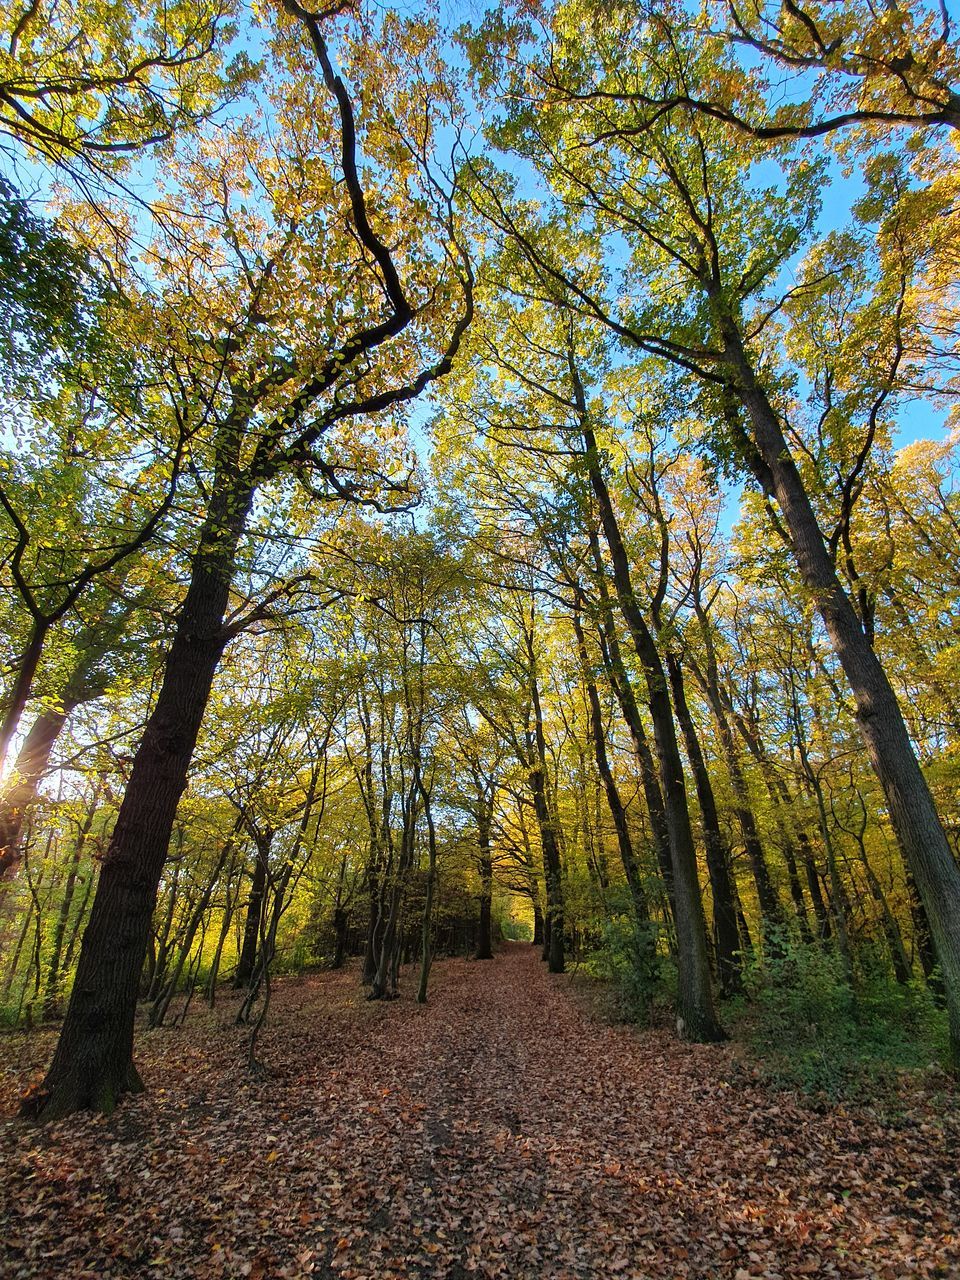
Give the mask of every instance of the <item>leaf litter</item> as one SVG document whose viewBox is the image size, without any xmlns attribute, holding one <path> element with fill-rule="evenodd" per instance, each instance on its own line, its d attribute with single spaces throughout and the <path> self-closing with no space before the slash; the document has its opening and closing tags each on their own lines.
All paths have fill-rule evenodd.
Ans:
<svg viewBox="0 0 960 1280">
<path fill-rule="evenodd" d="M 268 1071 L 255 1078 L 244 1067 L 247 1031 L 233 1026 L 230 1006 L 191 1015 L 183 1028 L 140 1033 L 136 1059 L 149 1091 L 127 1098 L 112 1117 L 82 1115 L 39 1129 L 13 1119 L 18 1092 L 52 1049 L 52 1032 L 4 1037 L 0 1274 L 7 1280 L 123 1280 L 137 1278 L 400 1280 L 405 1277 L 578 1280 L 612 1276 L 626 1280 L 787 1280 L 808 1276 L 892 1280 L 960 1276 L 957 1160 L 960 1130 L 955 1094 L 906 1084 L 895 1115 L 838 1105 L 814 1111 L 804 1101 L 756 1078 L 731 1047 L 684 1045 L 665 1032 L 603 1025 L 572 995 L 569 979 L 548 976 L 532 947 L 516 944 L 490 962 L 437 962 L 428 1006 L 414 1004 L 412 978 L 403 999 L 386 1005 L 364 1002 L 355 971 L 280 980 L 259 1051 Z"/>
</svg>

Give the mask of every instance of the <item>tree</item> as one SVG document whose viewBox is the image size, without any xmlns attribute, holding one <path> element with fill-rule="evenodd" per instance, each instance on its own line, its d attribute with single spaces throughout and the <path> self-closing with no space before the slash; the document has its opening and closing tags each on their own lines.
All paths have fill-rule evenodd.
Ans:
<svg viewBox="0 0 960 1280">
<path fill-rule="evenodd" d="M 137 11 L 119 3 L 95 4 L 82 0 L 66 5 L 30 1 L 5 13 L 0 36 L 5 53 L 0 68 L 0 130 L 21 147 L 84 179 L 117 176 L 131 153 L 168 141 L 178 132 L 197 125 L 234 98 L 256 71 L 246 55 L 228 56 L 239 8 L 233 2 L 198 3 L 193 0 L 151 5 Z"/>
<path fill-rule="evenodd" d="M 623 283 L 629 303 L 619 310 L 588 275 L 574 273 L 557 234 L 548 242 L 526 214 L 509 210 L 491 182 L 485 188 L 489 215 L 514 239 L 534 269 L 553 287 L 565 289 L 572 307 L 602 322 L 633 348 L 669 360 L 693 374 L 701 386 L 704 417 L 720 425 L 729 449 L 778 511 L 796 566 L 827 630 L 857 704 L 858 723 L 902 849 L 928 912 L 949 995 L 953 1057 L 960 1062 L 960 874 L 914 751 L 894 691 L 840 577 L 835 558 L 785 434 L 791 406 L 771 343 L 770 325 L 785 299 L 774 295 L 777 274 L 810 225 L 815 207 L 817 168 L 800 161 L 784 170 L 785 193 L 754 192 L 747 176 L 748 150 L 695 110 L 671 113 L 653 128 L 619 95 L 606 99 L 602 86 L 626 75 L 620 31 L 603 26 L 590 44 L 561 42 L 550 54 L 552 69 L 572 84 L 595 84 L 600 92 L 592 98 L 575 92 L 560 106 L 557 99 L 516 106 L 500 136 L 545 168 L 558 195 L 603 220 L 601 235 L 615 230 L 629 242 L 631 254 Z M 664 38 L 653 24 L 643 45 L 633 49 L 629 75 L 640 85 L 653 84 L 655 97 L 663 80 L 680 73 L 696 84 L 713 64 L 702 50 Z M 856 486 L 857 463 L 846 479 Z M 757 357 L 766 342 L 767 364 Z M 571 103 L 583 103 L 571 120 Z M 866 457 L 872 437 L 862 441 Z"/>
<path fill-rule="evenodd" d="M 298 32 L 304 31 L 335 109 L 324 127 L 314 169 L 316 187 L 301 186 L 302 198 L 313 202 L 312 219 L 296 209 L 282 216 L 286 224 L 254 268 L 255 243 L 240 247 L 236 223 L 251 224 L 242 214 L 225 222 L 224 249 L 235 246 L 239 286 L 248 288 L 242 326 L 229 328 L 210 343 L 221 355 L 220 383 L 208 392 L 212 466 L 204 519 L 157 700 L 136 754 L 84 936 L 73 992 L 55 1055 L 31 1110 L 47 1119 L 84 1107 L 110 1111 L 124 1091 L 141 1087 L 131 1056 L 138 980 L 167 846 L 217 665 L 237 621 L 226 622 L 238 552 L 258 489 L 292 474 L 316 479 L 330 497 L 348 502 L 404 492 L 403 480 L 370 475 L 362 451 L 352 455 L 343 437 L 341 459 L 319 452 L 339 424 L 374 416 L 411 400 L 448 370 L 471 315 L 471 277 L 452 222 L 452 197 L 424 167 L 402 175 L 398 196 L 420 175 L 425 183 L 422 231 L 445 236 L 433 285 L 433 310 L 410 302 L 410 287 L 423 287 L 411 256 L 412 280 L 404 287 L 394 252 L 374 227 L 359 172 L 356 114 L 344 81 L 333 67 L 320 19 L 291 4 L 296 21 L 279 25 L 276 51 L 291 67 L 286 90 L 298 107 L 315 97 Z M 327 253 L 349 263 L 350 293 L 332 301 L 335 313 L 310 314 L 311 338 L 288 332 L 272 362 L 260 353 L 265 315 L 280 326 L 285 269 L 307 269 L 321 212 L 343 229 L 339 240 L 328 233 Z M 409 372 L 411 326 L 422 343 L 440 342 L 435 360 Z M 328 149 L 335 148 L 346 198 L 345 208 L 328 175 Z M 462 298 L 462 312 L 442 336 L 450 287 Z M 375 356 L 389 352 L 390 368 L 375 365 Z M 394 143 L 369 126 L 367 139 Z"/>
</svg>

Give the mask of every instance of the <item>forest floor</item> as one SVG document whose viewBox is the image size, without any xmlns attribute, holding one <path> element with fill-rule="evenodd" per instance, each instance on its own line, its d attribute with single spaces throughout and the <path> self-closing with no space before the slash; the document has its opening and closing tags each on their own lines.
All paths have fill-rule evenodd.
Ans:
<svg viewBox="0 0 960 1280">
<path fill-rule="evenodd" d="M 244 1068 L 248 1031 L 231 1026 L 229 1005 L 191 1013 L 184 1027 L 141 1034 L 136 1055 L 149 1092 L 127 1100 L 111 1118 L 85 1116 L 39 1129 L 12 1120 L 17 1090 L 51 1050 L 53 1033 L 1 1037 L 3 1123 L 0 1132 L 0 1276 L 59 1279 L 336 1277 L 340 1280 L 490 1277 L 547 1280 L 713 1278 L 960 1276 L 960 1122 L 956 1099 L 908 1085 L 894 1110 L 812 1107 L 760 1081 L 733 1048 L 682 1045 L 667 1033 L 605 1025 L 576 994 L 577 983 L 547 975 L 530 946 L 515 944 L 487 963 L 450 960 L 435 965 L 429 1005 L 415 1006 L 410 976 L 404 998 L 388 1005 L 363 1002 L 355 973 L 324 974 L 280 981 L 259 1049 L 268 1072 L 255 1078 Z"/>
</svg>

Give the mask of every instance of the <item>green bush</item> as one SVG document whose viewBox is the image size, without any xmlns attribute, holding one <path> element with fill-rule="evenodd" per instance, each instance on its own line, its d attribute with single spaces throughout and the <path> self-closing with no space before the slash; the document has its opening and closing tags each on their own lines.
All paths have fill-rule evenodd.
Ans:
<svg viewBox="0 0 960 1280">
<path fill-rule="evenodd" d="M 896 983 L 884 963 L 868 952 L 861 956 L 854 987 L 849 983 L 839 954 L 815 944 L 804 945 L 782 939 L 772 956 L 769 949 L 764 964 L 749 960 L 744 973 L 746 995 L 732 1007 L 734 1027 L 760 1062 L 765 1074 L 777 1082 L 834 1100 L 876 1096 L 894 1085 L 897 1071 L 922 1069 L 944 1058 L 947 1044 L 946 1016 L 936 1007 L 927 987 L 919 982 L 904 986 Z"/>
<path fill-rule="evenodd" d="M 602 943 L 586 957 L 584 967 L 588 973 L 610 983 L 615 996 L 618 1016 L 625 1021 L 643 1024 L 649 1022 L 652 1005 L 663 988 L 662 959 L 657 955 L 655 927 L 648 925 L 639 925 L 631 915 L 616 915 L 602 924 Z"/>
</svg>

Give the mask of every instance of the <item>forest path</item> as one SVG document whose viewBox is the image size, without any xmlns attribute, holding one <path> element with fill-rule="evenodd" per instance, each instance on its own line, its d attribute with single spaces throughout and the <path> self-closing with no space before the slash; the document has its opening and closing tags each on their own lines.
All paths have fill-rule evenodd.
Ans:
<svg viewBox="0 0 960 1280">
<path fill-rule="evenodd" d="M 229 1026 L 229 1007 L 189 1018 L 185 1028 L 141 1035 L 137 1053 L 150 1093 L 127 1100 L 113 1118 L 85 1117 L 42 1129 L 5 1124 L 0 1148 L 0 1276 L 57 1280 L 196 1277 L 339 1277 L 343 1280 L 478 1276 L 546 1280 L 717 1278 L 832 1276 L 883 1278 L 959 1274 L 956 1121 L 938 1116 L 933 1099 L 917 1098 L 891 1128 L 863 1110 L 816 1113 L 753 1079 L 728 1047 L 683 1046 L 666 1034 L 602 1025 L 570 994 L 569 979 L 549 977 L 530 946 L 512 945 L 491 962 L 444 961 L 435 966 L 429 1005 L 417 1008 L 408 976 L 403 1001 L 381 1006 L 361 1001 L 354 973 L 321 975 L 280 982 L 260 1050 L 270 1074 L 254 1079 L 242 1067 L 246 1032 Z M 50 1037 L 6 1038 L 5 1108 L 12 1111 L 16 1075 L 49 1053 Z"/>
</svg>

